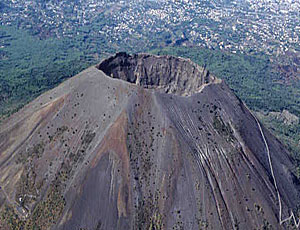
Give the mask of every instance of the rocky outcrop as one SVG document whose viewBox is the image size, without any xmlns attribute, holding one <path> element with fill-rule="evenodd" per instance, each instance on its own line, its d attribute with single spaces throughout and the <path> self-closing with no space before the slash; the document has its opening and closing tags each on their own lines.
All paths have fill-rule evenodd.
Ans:
<svg viewBox="0 0 300 230">
<path fill-rule="evenodd" d="M 52 90 L 42 95 L 0 125 L 0 229 L 56 229 L 66 230 L 89 229 L 286 229 L 295 227 L 293 221 L 281 221 L 296 212 L 299 205 L 299 182 L 293 173 L 293 165 L 284 146 L 262 126 L 245 106 L 223 82 L 214 78 L 206 71 L 187 60 L 173 57 L 158 57 L 145 54 L 131 55 L 121 53 L 100 63 L 97 67 L 91 67 Z"/>
<path fill-rule="evenodd" d="M 189 59 L 177 58 L 170 56 L 165 56 L 161 57 L 147 54 L 139 54 L 131 55 L 124 53 L 119 53 L 103 62 L 97 66 L 101 70 L 107 75 L 113 78 L 121 79 L 141 86 L 145 88 L 150 88 L 159 90 L 162 92 L 186 96 L 189 96 L 200 91 L 203 86 L 218 80 L 213 76 L 204 68 L 198 66 L 191 62 Z"/>
<path fill-rule="evenodd" d="M 297 125 L 299 122 L 299 117 L 298 117 L 295 115 L 291 113 L 287 110 L 283 110 L 282 112 L 271 112 L 268 114 L 272 117 L 273 117 L 279 121 L 280 121 L 287 125 Z"/>
</svg>

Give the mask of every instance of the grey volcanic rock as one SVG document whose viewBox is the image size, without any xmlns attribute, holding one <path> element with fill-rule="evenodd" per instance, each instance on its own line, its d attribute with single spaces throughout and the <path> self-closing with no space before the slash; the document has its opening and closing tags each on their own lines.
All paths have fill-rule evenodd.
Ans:
<svg viewBox="0 0 300 230">
<path fill-rule="evenodd" d="M 88 229 L 240 229 L 293 229 L 293 223 L 288 221 L 281 224 L 280 220 L 287 217 L 299 207 L 299 182 L 293 173 L 293 165 L 283 145 L 265 129 L 260 127 L 255 118 L 224 82 L 212 76 L 204 69 L 185 59 L 165 56 L 159 57 L 145 54 L 131 55 L 120 53 L 68 80 L 56 88 L 42 95 L 5 121 L 0 128 L 0 229 L 48 229 L 71 230 Z M 280 216 L 279 201 L 282 207 Z"/>
<path fill-rule="evenodd" d="M 270 112 L 270 114 L 269 115 L 282 122 L 287 125 L 297 125 L 299 122 L 299 117 L 298 117 L 295 115 L 291 113 L 287 110 L 283 110 L 282 112 Z"/>
<path fill-rule="evenodd" d="M 207 70 L 196 65 L 189 60 L 170 56 L 165 56 L 161 57 L 147 54 L 137 54 L 132 56 L 125 53 L 118 53 L 117 55 L 106 60 L 99 64 L 98 68 L 104 72 L 105 74 L 114 78 L 120 79 L 143 86 L 145 88 L 154 88 L 162 92 L 176 94 L 185 96 L 189 96 L 198 92 L 204 85 L 219 80 L 209 74 Z"/>
</svg>

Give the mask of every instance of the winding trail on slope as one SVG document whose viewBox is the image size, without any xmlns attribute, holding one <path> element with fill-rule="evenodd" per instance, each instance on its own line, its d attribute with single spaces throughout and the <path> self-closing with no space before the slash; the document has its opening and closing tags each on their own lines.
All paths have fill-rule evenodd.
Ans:
<svg viewBox="0 0 300 230">
<path fill-rule="evenodd" d="M 300 220 L 297 221 L 294 213 L 291 209 L 291 215 L 288 217 L 284 219 L 282 219 L 282 207 L 281 198 L 277 184 L 276 178 L 275 177 L 272 163 L 271 158 L 269 147 L 260 123 L 256 117 L 246 105 L 244 103 L 244 105 L 248 110 L 252 116 L 255 120 L 257 124 L 264 142 L 266 149 L 268 157 L 271 173 L 274 183 L 275 188 L 276 190 L 279 203 L 279 221 L 280 225 L 288 221 L 293 220 L 293 221 L 297 228 L 299 228 L 300 224 Z"/>
</svg>

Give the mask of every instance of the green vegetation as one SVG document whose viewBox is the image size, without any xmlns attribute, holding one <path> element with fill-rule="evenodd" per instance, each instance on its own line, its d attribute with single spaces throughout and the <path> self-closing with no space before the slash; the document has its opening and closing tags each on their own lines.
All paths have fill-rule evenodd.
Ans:
<svg viewBox="0 0 300 230">
<path fill-rule="evenodd" d="M 258 118 L 262 121 L 269 130 L 280 139 L 282 143 L 284 143 L 287 147 L 288 151 L 292 154 L 292 157 L 296 160 L 297 164 L 296 174 L 299 179 L 300 177 L 300 145 L 299 147 L 300 139 L 300 124 L 286 124 L 267 113 L 257 113 Z"/>
<path fill-rule="evenodd" d="M 215 115 L 213 119 L 213 125 L 214 127 L 221 136 L 225 137 L 228 142 L 230 142 L 234 140 L 233 131 L 228 123 L 226 125 L 220 116 Z"/>
<path fill-rule="evenodd" d="M 43 202 L 38 203 L 32 214 L 31 219 L 27 220 L 25 225 L 25 229 L 41 229 L 39 230 L 47 229 L 54 223 L 56 222 L 61 215 L 63 210 L 65 206 L 65 201 L 59 190 L 58 190 L 56 186 L 52 185 L 48 191 L 46 198 Z"/>
<path fill-rule="evenodd" d="M 155 230 L 159 230 L 163 229 L 162 216 L 160 213 L 156 212 L 151 219 L 151 221 L 150 225 L 148 229 L 150 230 L 155 229 Z"/>
<path fill-rule="evenodd" d="M 53 39 L 41 40 L 31 35 L 27 32 L 23 30 L 18 30 L 13 27 L 3 26 L 0 29 L 0 43 L 5 47 L 0 49 L 0 116 L 6 116 L 14 112 L 27 103 L 35 98 L 42 93 L 56 86 L 64 80 L 78 73 L 92 64 L 96 63 L 97 59 L 86 52 L 85 46 L 81 42 L 79 37 L 77 42 L 66 39 Z"/>
<path fill-rule="evenodd" d="M 24 223 L 24 221 L 20 220 L 18 216 L 15 212 L 14 209 L 6 205 L 1 211 L 0 222 L 0 227 L 2 227 L 5 229 L 15 230 L 19 230 L 23 229 Z"/>
<path fill-rule="evenodd" d="M 47 193 L 44 201 L 38 203 L 29 219 L 24 220 L 18 216 L 17 212 L 13 208 L 9 206 L 5 206 L 3 210 L 1 210 L 0 223 L 0 227 L 4 226 L 4 229 L 17 230 L 43 230 L 49 229 L 50 226 L 57 221 L 61 214 L 65 206 L 65 201 L 59 190 L 55 186 L 51 185 Z"/>
</svg>

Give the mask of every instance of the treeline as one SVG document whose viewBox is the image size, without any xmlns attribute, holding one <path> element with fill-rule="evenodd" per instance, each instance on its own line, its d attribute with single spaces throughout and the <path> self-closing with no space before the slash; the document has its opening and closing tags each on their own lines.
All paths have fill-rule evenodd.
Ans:
<svg viewBox="0 0 300 230">
<path fill-rule="evenodd" d="M 1 27 L 0 32 L 3 36 L 0 38 L 0 42 L 9 44 L 1 51 L 6 54 L 0 63 L 0 119 L 8 116 L 39 95 L 47 90 L 53 88 L 66 79 L 72 77 L 97 61 L 84 49 L 80 49 L 79 42 L 66 39 L 56 39 L 40 40 L 25 31 L 17 30 L 12 27 Z"/>
<path fill-rule="evenodd" d="M 53 88 L 66 79 L 71 77 L 75 75 L 90 65 L 88 62 L 81 62 L 78 60 L 71 60 L 61 64 L 50 64 L 46 67 L 38 67 L 28 70 L 22 74 L 22 80 L 13 79 L 9 82 L 0 79 L 0 113 L 3 116 L 7 116 L 16 111 L 24 105 L 38 96 L 42 93 L 48 90 Z"/>
</svg>

